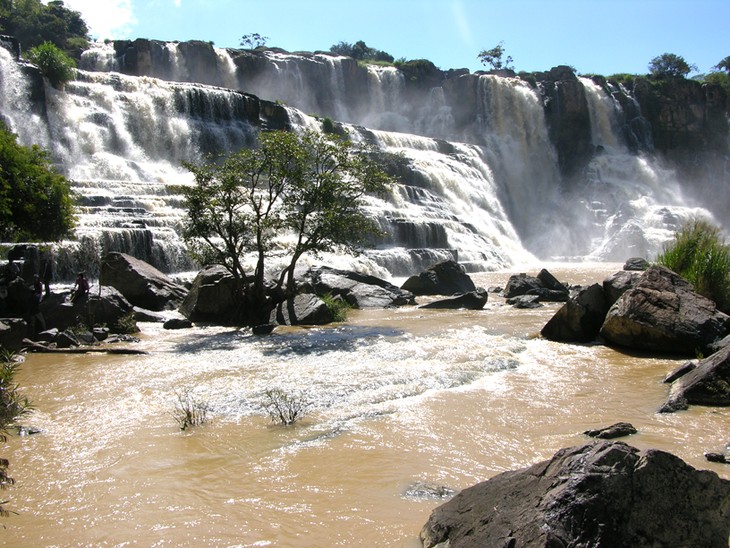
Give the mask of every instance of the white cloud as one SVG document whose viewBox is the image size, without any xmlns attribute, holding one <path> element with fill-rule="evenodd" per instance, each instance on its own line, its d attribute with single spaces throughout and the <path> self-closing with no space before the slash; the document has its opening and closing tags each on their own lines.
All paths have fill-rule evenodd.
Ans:
<svg viewBox="0 0 730 548">
<path fill-rule="evenodd" d="M 69 8 L 79 12 L 89 27 L 90 35 L 98 39 L 106 39 L 127 38 L 133 26 L 137 23 L 132 4 L 132 0 L 66 0 L 65 5 Z M 175 0 L 176 6 L 181 0 Z"/>
</svg>

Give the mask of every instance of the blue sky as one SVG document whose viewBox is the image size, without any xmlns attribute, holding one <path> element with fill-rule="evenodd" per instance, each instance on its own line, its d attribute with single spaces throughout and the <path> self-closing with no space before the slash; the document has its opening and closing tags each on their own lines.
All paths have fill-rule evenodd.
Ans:
<svg viewBox="0 0 730 548">
<path fill-rule="evenodd" d="M 473 71 L 482 68 L 477 58 L 478 52 L 503 42 L 506 53 L 513 57 L 515 70 L 545 70 L 560 64 L 572 65 L 579 73 L 613 74 L 618 72 L 645 73 L 651 58 L 666 52 L 679 54 L 704 73 L 730 53 L 730 0 L 300 0 L 66 0 L 65 5 L 82 13 L 96 39 L 151 38 L 163 40 L 211 40 L 218 47 L 238 47 L 241 36 L 254 32 L 268 37 L 268 45 L 295 51 L 328 50 L 334 43 L 364 40 L 368 46 L 386 51 L 396 58 L 427 58 L 443 69 L 467 68 Z"/>
</svg>

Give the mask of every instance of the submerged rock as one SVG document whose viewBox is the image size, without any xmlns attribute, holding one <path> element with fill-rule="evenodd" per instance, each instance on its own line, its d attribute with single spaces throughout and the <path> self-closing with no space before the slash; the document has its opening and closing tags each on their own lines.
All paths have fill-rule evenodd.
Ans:
<svg viewBox="0 0 730 548">
<path fill-rule="evenodd" d="M 637 430 L 632 424 L 624 422 L 619 422 L 607 427 L 598 429 L 588 430 L 583 433 L 590 437 L 601 439 L 613 439 L 630 435 L 636 434 Z"/>
<path fill-rule="evenodd" d="M 479 310 L 483 309 L 488 300 L 488 292 L 481 287 L 476 290 L 471 292 L 445 299 L 438 300 L 421 306 L 418 308 L 431 309 L 456 309 Z"/>
<path fill-rule="evenodd" d="M 640 450 L 621 442 L 603 442 L 560 450 L 550 459 L 521 470 L 505 472 L 463 491 L 433 511 L 420 536 L 425 547 L 446 546 L 453 548 L 477 546 L 494 547 L 536 547 L 587 546 L 648 548 L 658 546 L 701 546 L 709 548 L 727 548 L 730 531 L 730 482 L 709 471 L 696 470 L 674 455 L 658 450 Z"/>
</svg>

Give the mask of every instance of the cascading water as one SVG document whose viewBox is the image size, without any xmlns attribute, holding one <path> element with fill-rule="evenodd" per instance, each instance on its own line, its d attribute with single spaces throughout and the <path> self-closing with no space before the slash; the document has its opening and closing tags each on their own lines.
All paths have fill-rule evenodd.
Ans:
<svg viewBox="0 0 730 548">
<path fill-rule="evenodd" d="M 406 176 L 387 202 L 379 203 L 371 209 L 391 235 L 368 255 L 393 275 L 407 275 L 441 258 L 456 257 L 473 270 L 499 268 L 532 257 L 531 252 L 543 258 L 562 257 L 621 260 L 630 255 L 652 256 L 685 218 L 704 210 L 686 208 L 671 175 L 647 155 L 636 155 L 623 144 L 626 126 L 619 103 L 589 79 L 582 79 L 590 111 L 593 144 L 598 151 L 587 166 L 579 189 L 566 194 L 547 125 L 541 92 L 520 79 L 485 75 L 456 76 L 472 88 L 475 103 L 457 117 L 452 90 L 447 98 L 442 87 L 432 87 L 422 103 L 410 104 L 403 74 L 394 68 L 360 67 L 348 59 L 321 54 L 303 55 L 266 51 L 253 76 L 241 70 L 241 62 L 224 49 L 213 50 L 217 74 L 198 74 L 178 44 L 157 45 L 153 57 L 164 65 L 150 67 L 150 74 L 166 74 L 170 80 L 212 80 L 298 107 L 287 109 L 291 126 L 320 128 L 321 122 L 303 112 L 336 116 L 339 121 L 350 122 L 349 131 L 356 138 L 371 140 L 387 152 L 398 153 Z M 258 110 L 248 108 L 246 94 L 228 89 L 109 72 L 120 66 L 113 44 L 96 44 L 83 55 L 82 69 L 62 92 L 45 86 L 45 104 L 36 109 L 27 99 L 27 78 L 4 50 L 2 54 L 3 115 L 24 144 L 38 143 L 52 150 L 53 156 L 83 197 L 77 233 L 87 256 L 111 250 L 129 251 L 167 271 L 188 267 L 178 235 L 182 213 L 176 185 L 191 183 L 190 174 L 180 166 L 185 161 L 199 161 L 207 153 L 229 152 L 252 143 Z M 353 87 L 353 71 L 360 75 L 359 87 Z"/>
<path fill-rule="evenodd" d="M 696 216 L 711 217 L 710 213 L 704 209 L 687 207 L 674 173 L 660 166 L 656 159 L 646 155 L 632 153 L 618 137 L 625 122 L 623 110 L 618 102 L 590 79 L 582 78 L 590 113 L 593 144 L 598 151 L 586 168 L 586 188 L 584 192 L 585 205 L 593 221 L 593 241 L 588 252 L 591 258 L 607 260 L 620 260 L 628 254 L 639 256 L 654 257 L 661 251 L 662 246 L 684 222 Z"/>
</svg>

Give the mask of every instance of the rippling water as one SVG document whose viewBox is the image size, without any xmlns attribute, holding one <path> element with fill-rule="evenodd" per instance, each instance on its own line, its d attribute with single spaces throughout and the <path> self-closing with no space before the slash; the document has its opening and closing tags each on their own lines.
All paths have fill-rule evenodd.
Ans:
<svg viewBox="0 0 730 548">
<path fill-rule="evenodd" d="M 696 467 L 709 468 L 730 479 L 728 467 L 704 461 L 703 451 L 721 449 L 730 439 L 730 409 L 696 407 L 673 415 L 655 414 L 669 391 L 661 378 L 683 360 L 635 356 L 597 345 L 560 345 L 537 338 L 537 333 L 559 305 L 517 311 L 493 296 L 483 312 L 406 309 L 354 311 L 346 324 L 321 328 L 278 328 L 270 337 L 254 337 L 244 330 L 205 328 L 168 332 L 153 324 L 144 324 L 142 347 L 151 353 L 145 356 L 30 355 L 18 378 L 37 409 L 26 422 L 42 429 L 42 434 L 11 439 L 5 447 L 17 485 L 5 494 L 17 514 L 3 520 L 3 540 L 9 545 L 96 545 L 347 546 L 358 545 L 419 546 L 417 537 L 431 510 L 443 501 L 412 487 L 422 484 L 459 490 L 501 472 L 548 458 L 559 448 L 588 441 L 580 432 L 622 420 L 632 422 L 640 432 L 627 440 L 634 445 L 669 450 Z M 274 388 L 297 395 L 311 404 L 309 414 L 294 427 L 272 426 L 263 408 L 266 390 Z M 186 390 L 210 406 L 209 422 L 181 434 L 172 415 L 178 393 Z M 559 279 L 573 283 L 599 281 L 617 265 L 552 269 Z M 508 272 L 474 275 L 480 285 L 505 284 Z"/>
</svg>

